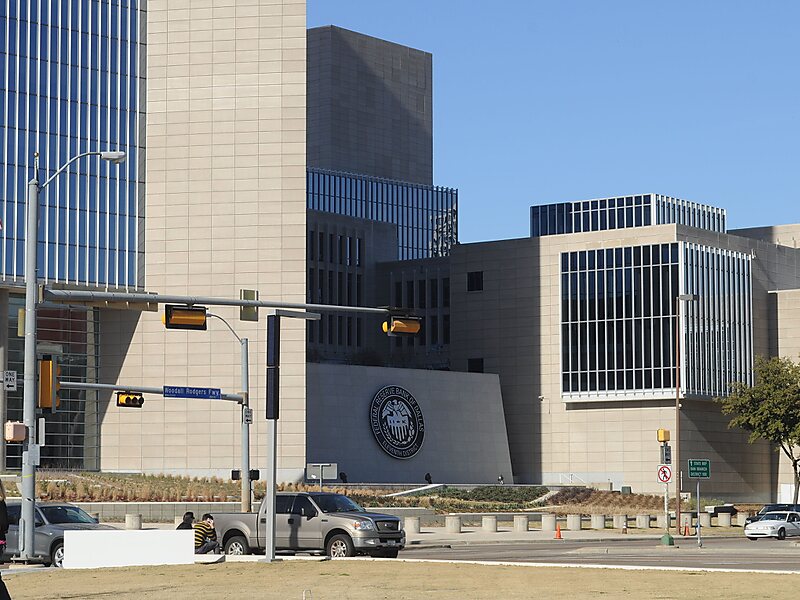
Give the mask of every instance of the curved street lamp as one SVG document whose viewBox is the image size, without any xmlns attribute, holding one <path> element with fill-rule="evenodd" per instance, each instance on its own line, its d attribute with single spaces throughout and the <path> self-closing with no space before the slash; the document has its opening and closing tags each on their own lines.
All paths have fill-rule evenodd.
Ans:
<svg viewBox="0 0 800 600">
<path fill-rule="evenodd" d="M 19 543 L 20 559 L 27 561 L 34 558 L 35 471 L 39 461 L 39 446 L 36 442 L 35 396 L 36 392 L 36 307 L 38 279 L 37 274 L 38 222 L 39 192 L 61 174 L 74 162 L 86 156 L 97 156 L 113 164 L 119 164 L 125 161 L 126 153 L 122 151 L 91 151 L 79 154 L 71 158 L 40 185 L 38 178 L 38 153 L 35 154 L 34 176 L 28 184 L 27 203 L 27 230 L 25 252 L 25 315 L 23 401 L 23 419 L 27 435 L 23 444 L 22 463 L 22 506 L 20 522 Z"/>
</svg>

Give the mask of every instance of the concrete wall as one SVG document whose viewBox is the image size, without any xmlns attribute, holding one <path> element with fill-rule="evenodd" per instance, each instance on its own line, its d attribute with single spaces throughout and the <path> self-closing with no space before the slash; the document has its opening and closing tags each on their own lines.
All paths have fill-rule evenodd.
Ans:
<svg viewBox="0 0 800 600">
<path fill-rule="evenodd" d="M 753 275 L 754 342 L 756 353 L 770 354 L 768 290 L 796 286 L 798 253 L 792 249 L 756 240 L 673 225 L 651 227 L 459 245 L 452 250 L 451 279 L 452 332 L 451 363 L 454 370 L 466 370 L 469 358 L 483 358 L 485 372 L 499 373 L 515 477 L 518 483 L 558 483 L 570 480 L 592 482 L 612 481 L 615 486 L 631 485 L 635 491 L 659 492 L 664 490 L 656 481 L 656 466 L 659 462 L 658 428 L 676 429 L 674 399 L 595 402 L 591 404 L 565 404 L 561 399 L 560 273 L 559 258 L 562 251 L 670 242 L 683 240 L 755 254 Z M 706 492 L 730 499 L 740 497 L 767 500 L 774 495 L 777 465 L 767 444 L 747 444 L 745 433 L 727 429 L 728 420 L 710 400 L 684 400 L 682 422 L 682 458 L 711 458 L 713 475 Z M 467 272 L 484 271 L 484 291 L 466 292 Z"/>
<path fill-rule="evenodd" d="M 433 173 L 432 108 L 432 54 L 333 26 L 326 26 L 308 30 L 308 166 L 351 172 L 416 183 L 432 184 Z"/>
<path fill-rule="evenodd" d="M 792 360 L 796 363 L 800 361 L 800 304 L 800 289 L 793 289 L 779 292 L 773 295 L 771 299 L 774 303 L 777 315 L 775 331 L 778 345 L 778 355 Z M 779 501 L 793 502 L 794 480 L 791 462 L 781 450 L 777 450 L 776 453 L 779 464 L 778 481 Z"/>
<path fill-rule="evenodd" d="M 189 2 L 158 0 L 147 3 L 147 112 L 145 286 L 148 291 L 238 298 L 240 288 L 258 289 L 262 298 L 301 303 L 305 300 L 305 249 L 306 237 L 305 158 L 306 52 L 305 2 L 301 0 L 205 0 Z M 102 406 L 101 469 L 110 470 L 224 475 L 240 461 L 240 409 L 232 403 L 165 399 L 149 395 L 142 410 L 118 409 L 114 404 Z M 219 387 L 231 393 L 240 390 L 239 345 L 222 324 L 212 319 L 207 332 L 165 331 L 156 313 L 137 315 L 105 310 L 101 320 L 102 349 L 99 380 L 156 386 L 165 384 Z M 305 323 L 288 321 L 282 326 L 282 415 L 279 430 L 281 480 L 300 477 L 305 461 Z M 214 309 L 251 341 L 251 396 L 254 409 L 252 468 L 265 466 L 264 373 L 265 323 L 238 322 L 238 309 Z"/>
<path fill-rule="evenodd" d="M 308 462 L 337 462 L 340 471 L 347 472 L 349 482 L 424 482 L 424 475 L 430 472 L 434 482 L 495 483 L 500 473 L 509 481 L 511 469 L 499 383 L 496 375 L 372 367 L 308 364 L 307 369 L 309 394 L 307 432 Z M 386 454 L 376 442 L 370 427 L 369 406 L 375 394 L 386 385 L 401 385 L 414 396 L 422 411 L 425 424 L 424 444 L 417 455 L 401 461 Z"/>
</svg>

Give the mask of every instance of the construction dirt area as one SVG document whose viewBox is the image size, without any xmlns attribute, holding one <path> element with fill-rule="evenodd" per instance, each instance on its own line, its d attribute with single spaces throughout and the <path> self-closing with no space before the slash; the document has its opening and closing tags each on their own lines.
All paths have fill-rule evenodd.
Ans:
<svg viewBox="0 0 800 600">
<path fill-rule="evenodd" d="M 14 600 L 77 599 L 167 599 L 218 600 L 239 598 L 329 600 L 424 599 L 517 599 L 538 598 L 575 600 L 584 598 L 671 599 L 701 598 L 705 600 L 758 599 L 788 599 L 797 597 L 800 575 L 563 568 L 391 561 L 343 560 L 327 561 L 289 560 L 273 564 L 255 563 L 124 568 L 89 570 L 49 570 L 2 575 Z"/>
</svg>

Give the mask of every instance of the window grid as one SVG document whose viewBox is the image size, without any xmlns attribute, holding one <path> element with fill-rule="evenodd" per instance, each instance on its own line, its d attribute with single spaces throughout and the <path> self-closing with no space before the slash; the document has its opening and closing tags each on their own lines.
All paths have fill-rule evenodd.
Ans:
<svg viewBox="0 0 800 600">
<path fill-rule="evenodd" d="M 533 206 L 531 208 L 531 238 L 548 235 L 617 229 L 676 223 L 723 233 L 726 231 L 726 210 L 657 194 L 639 195 Z"/>
<path fill-rule="evenodd" d="M 402 260 L 415 259 L 449 255 L 450 249 L 457 240 L 457 201 L 458 193 L 457 189 L 393 181 L 359 175 L 316 169 L 307 169 L 307 205 L 309 209 L 395 224 L 398 228 L 398 258 Z"/>
</svg>

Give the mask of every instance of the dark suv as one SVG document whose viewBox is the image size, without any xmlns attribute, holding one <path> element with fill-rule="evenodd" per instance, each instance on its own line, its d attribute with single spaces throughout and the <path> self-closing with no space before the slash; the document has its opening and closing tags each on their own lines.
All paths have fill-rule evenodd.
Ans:
<svg viewBox="0 0 800 600">
<path fill-rule="evenodd" d="M 764 514 L 774 511 L 791 511 L 800 512 L 800 504 L 782 503 L 765 504 L 756 514 L 747 518 L 745 522 L 745 525 L 758 521 L 762 518 Z"/>
</svg>

